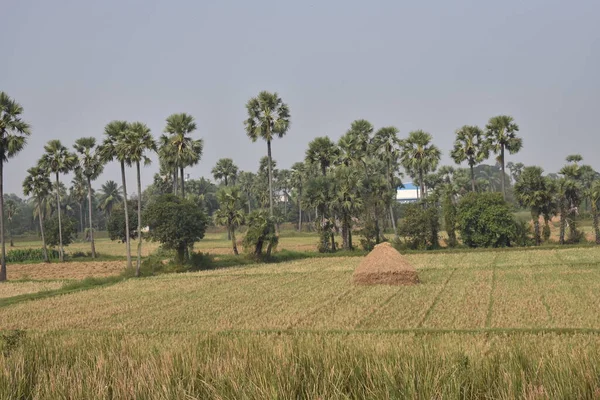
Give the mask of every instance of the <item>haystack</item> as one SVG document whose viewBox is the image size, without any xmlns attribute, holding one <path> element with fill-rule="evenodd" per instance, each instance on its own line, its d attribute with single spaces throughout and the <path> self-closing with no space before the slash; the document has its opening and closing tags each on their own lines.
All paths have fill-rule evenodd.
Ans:
<svg viewBox="0 0 600 400">
<path fill-rule="evenodd" d="M 367 255 L 356 269 L 353 275 L 354 283 L 372 285 L 376 284 L 395 285 L 411 285 L 419 283 L 418 275 L 414 267 L 397 251 L 388 243 L 382 243 L 378 245 Z"/>
</svg>

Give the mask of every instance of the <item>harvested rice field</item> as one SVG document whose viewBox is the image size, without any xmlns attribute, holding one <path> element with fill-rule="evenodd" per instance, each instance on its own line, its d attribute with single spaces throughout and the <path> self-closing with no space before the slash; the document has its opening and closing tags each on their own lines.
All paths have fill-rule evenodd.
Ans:
<svg viewBox="0 0 600 400">
<path fill-rule="evenodd" d="M 71 261 L 73 262 L 58 263 L 58 262 L 46 264 L 45 263 L 25 264 L 13 264 L 8 267 L 8 276 L 10 280 L 59 280 L 63 279 L 78 280 L 90 277 L 104 277 L 117 275 L 123 271 L 126 267 L 126 261 L 85 261 L 87 262 Z M 0 285 L 0 292 L 2 287 Z"/>
</svg>

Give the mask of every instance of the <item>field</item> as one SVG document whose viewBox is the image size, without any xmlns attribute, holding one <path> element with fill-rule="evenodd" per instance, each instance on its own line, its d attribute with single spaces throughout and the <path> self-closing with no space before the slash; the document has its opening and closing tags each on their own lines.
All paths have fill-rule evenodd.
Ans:
<svg viewBox="0 0 600 400">
<path fill-rule="evenodd" d="M 405 255 L 417 269 L 422 283 L 412 287 L 354 286 L 350 278 L 361 257 L 312 258 L 276 264 L 260 264 L 121 281 L 92 289 L 0 305 L 0 324 L 5 338 L 0 357 L 0 398 L 272 398 L 600 398 L 600 247 L 562 249 L 413 253 Z M 0 298 L 59 288 L 65 276 L 49 281 L 20 281 L 0 286 Z M 308 239 L 300 236 L 287 242 L 305 245 Z"/>
</svg>

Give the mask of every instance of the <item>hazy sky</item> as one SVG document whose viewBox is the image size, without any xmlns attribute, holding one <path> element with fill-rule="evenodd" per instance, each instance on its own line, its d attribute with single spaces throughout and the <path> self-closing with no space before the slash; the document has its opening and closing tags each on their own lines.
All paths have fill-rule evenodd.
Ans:
<svg viewBox="0 0 600 400">
<path fill-rule="evenodd" d="M 146 122 L 157 137 L 163 131 L 165 117 L 174 112 L 188 112 L 197 118 L 197 137 L 204 138 L 205 148 L 201 163 L 189 171 L 192 177 L 207 176 L 219 157 L 232 157 L 242 170 L 257 170 L 259 158 L 267 153 L 265 142 L 251 143 L 244 133 L 245 102 L 262 90 L 277 91 L 291 109 L 292 125 L 286 137 L 273 143 L 273 155 L 283 169 L 302 159 L 309 140 L 326 134 L 337 141 L 354 119 L 366 118 L 376 126 L 396 125 L 404 137 L 411 130 L 422 129 L 431 133 L 444 154 L 443 163 L 448 163 L 455 129 L 465 124 L 484 125 L 491 115 L 511 114 L 520 126 L 524 144 L 522 152 L 506 160 L 541 165 L 549 172 L 559 169 L 568 153 L 580 153 L 595 169 L 599 169 L 600 131 L 597 120 L 600 109 L 600 2 L 536 0 L 474 1 L 367 1 L 148 1 L 60 1 L 0 0 L 0 18 L 0 88 L 22 104 L 33 132 L 27 148 L 5 167 L 5 191 L 20 193 L 26 169 L 35 164 L 48 140 L 59 139 L 69 146 L 80 136 L 102 136 L 104 125 L 114 119 Z M 110 179 L 120 181 L 117 163 L 111 164 L 94 186 Z M 144 184 L 149 184 L 158 167 L 156 162 L 143 170 Z M 135 193 L 133 171 L 129 176 L 130 191 Z"/>
</svg>

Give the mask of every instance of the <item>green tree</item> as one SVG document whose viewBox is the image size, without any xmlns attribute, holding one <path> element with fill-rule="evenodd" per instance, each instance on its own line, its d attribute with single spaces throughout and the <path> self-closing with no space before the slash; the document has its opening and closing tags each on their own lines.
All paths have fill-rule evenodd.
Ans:
<svg viewBox="0 0 600 400">
<path fill-rule="evenodd" d="M 99 209 L 104 212 L 106 218 L 110 217 L 112 211 L 115 206 L 123 202 L 123 197 L 120 189 L 115 181 L 109 180 L 101 186 L 100 194 L 98 199 L 99 203 Z"/>
<path fill-rule="evenodd" d="M 75 219 L 67 216 L 61 220 L 60 226 L 58 220 L 58 216 L 54 216 L 44 221 L 44 230 L 46 234 L 46 241 L 49 246 L 56 247 L 57 245 L 68 246 L 72 243 L 77 234 L 77 224 Z"/>
<path fill-rule="evenodd" d="M 78 165 L 77 169 L 81 175 L 85 178 L 86 184 L 88 204 L 89 232 L 92 258 L 96 258 L 95 244 L 93 226 L 92 188 L 91 182 L 97 179 L 103 171 L 104 166 L 100 157 L 96 143 L 96 139 L 92 137 L 85 137 L 77 140 L 74 145 L 78 159 Z"/>
<path fill-rule="evenodd" d="M 194 140 L 189 135 L 197 129 L 193 116 L 184 113 L 173 114 L 168 117 L 166 121 L 166 126 L 164 131 L 170 135 L 168 138 L 161 138 L 160 142 L 163 149 L 159 154 L 167 157 L 167 160 L 178 168 L 180 176 L 181 190 L 181 196 L 185 198 L 185 177 L 184 172 L 185 168 L 198 164 L 201 158 L 203 150 L 203 139 Z"/>
<path fill-rule="evenodd" d="M 20 210 L 17 202 L 12 199 L 9 199 L 5 201 L 4 207 L 5 205 L 4 210 L 6 214 L 6 218 L 8 222 L 8 231 L 9 237 L 10 247 L 14 247 L 13 234 L 13 222 L 14 218 L 18 215 Z"/>
<path fill-rule="evenodd" d="M 588 193 L 590 199 L 593 221 L 593 228 L 595 235 L 595 240 L 596 244 L 600 245 L 600 228 L 599 224 L 600 218 L 600 181 L 596 180 L 592 185 Z"/>
<path fill-rule="evenodd" d="M 290 112 L 289 108 L 276 93 L 272 93 L 265 91 L 261 91 L 257 97 L 250 99 L 246 105 L 248 116 L 245 122 L 245 129 L 249 138 L 254 142 L 261 138 L 267 142 L 268 166 L 269 198 L 270 216 L 273 217 L 273 181 L 272 160 L 271 143 L 275 137 L 282 138 L 288 131 L 290 124 Z"/>
<path fill-rule="evenodd" d="M 248 208 L 248 214 L 252 211 L 253 187 L 254 187 L 255 175 L 251 172 L 243 171 L 239 174 L 237 182 L 239 186 L 241 191 L 245 194 Z"/>
<path fill-rule="evenodd" d="M 76 156 L 68 151 L 68 149 L 58 140 L 51 140 L 44 147 L 45 153 L 42 157 L 39 162 L 40 167 L 55 175 L 56 180 L 55 185 L 57 205 L 57 213 L 60 261 L 64 262 L 64 253 L 62 237 L 61 202 L 60 204 L 60 181 L 59 177 L 61 173 L 65 174 L 73 170 L 76 164 L 77 160 Z"/>
<path fill-rule="evenodd" d="M 509 170 L 513 181 L 516 182 L 526 166 L 523 163 L 519 162 L 515 163 L 511 162 L 508 162 L 506 166 Z"/>
<path fill-rule="evenodd" d="M 265 210 L 256 210 L 249 214 L 247 218 L 248 230 L 243 240 L 244 247 L 248 253 L 251 249 L 253 255 L 258 258 L 262 257 L 264 250 L 267 257 L 270 257 L 273 250 L 277 247 L 278 241 L 278 237 L 275 231 L 275 222 L 273 217 L 270 217 L 269 213 Z"/>
<path fill-rule="evenodd" d="M 77 203 L 79 210 L 79 231 L 84 233 L 84 225 L 83 210 L 85 198 L 87 194 L 87 186 L 85 181 L 85 177 L 81 173 L 78 168 L 75 168 L 75 173 L 73 178 L 71 182 L 69 197 Z"/>
<path fill-rule="evenodd" d="M 217 197 L 220 207 L 215 213 L 215 223 L 219 225 L 226 226 L 228 230 L 229 236 L 232 242 L 233 251 L 235 255 L 239 255 L 236 243 L 235 230 L 236 227 L 241 225 L 244 223 L 245 217 L 243 210 L 244 206 L 240 189 L 236 186 L 226 187 L 219 190 Z"/>
<path fill-rule="evenodd" d="M 503 196 L 506 200 L 506 185 L 505 162 L 505 151 L 507 151 L 511 154 L 514 154 L 520 151 L 523 143 L 521 138 L 517 137 L 516 133 L 520 129 L 511 116 L 501 115 L 500 116 L 492 117 L 486 126 L 486 137 L 490 144 L 492 150 L 497 156 L 497 161 L 501 164 L 502 178 L 502 188 Z"/>
<path fill-rule="evenodd" d="M 402 165 L 410 175 L 417 178 L 419 182 L 421 196 L 426 197 L 424 182 L 425 175 L 435 170 L 441 157 L 441 153 L 439 149 L 431 143 L 432 138 L 431 135 L 421 130 L 417 130 L 409 133 L 409 137 L 401 141 L 401 149 L 400 160 Z"/>
<path fill-rule="evenodd" d="M 301 162 L 297 162 L 292 165 L 291 170 L 291 176 L 290 178 L 292 187 L 294 187 L 297 191 L 296 201 L 299 215 L 298 216 L 298 231 L 302 231 L 302 200 L 303 188 L 305 180 L 305 164 Z"/>
<path fill-rule="evenodd" d="M 142 228 L 142 192 L 140 164 L 148 165 L 152 162 L 146 154 L 149 152 L 155 152 L 157 148 L 156 144 L 149 128 L 144 124 L 140 122 L 130 123 L 128 132 L 117 145 L 117 153 L 119 157 L 124 159 L 126 164 L 130 167 L 135 164 L 137 177 L 137 225 L 138 239 L 137 252 L 136 277 L 140 277 L 141 257 L 142 243 L 143 239 L 141 234 Z"/>
<path fill-rule="evenodd" d="M 534 237 L 536 245 L 540 246 L 541 240 L 539 219 L 543 212 L 544 208 L 552 199 L 552 194 L 548 180 L 544 177 L 542 168 L 534 166 L 525 167 L 514 187 L 516 198 L 520 206 L 525 207 L 530 209 L 534 228 Z"/>
<path fill-rule="evenodd" d="M 238 168 L 233 162 L 232 158 L 223 158 L 218 160 L 215 166 L 211 171 L 213 176 L 215 180 L 222 180 L 225 186 L 228 186 L 229 181 L 232 181 L 234 184 L 238 173 Z"/>
<path fill-rule="evenodd" d="M 123 203 L 120 203 L 115 206 L 107 220 L 106 225 L 110 240 L 116 240 L 126 244 L 127 237 L 125 219 L 125 213 L 123 207 Z M 134 240 L 138 237 L 136 228 L 138 221 L 137 215 L 135 211 L 135 204 L 133 200 L 128 200 L 127 205 L 129 218 L 129 237 Z"/>
<path fill-rule="evenodd" d="M 499 193 L 475 193 L 471 192 L 461 198 L 458 205 L 458 224 L 461 238 L 464 244 L 470 247 L 503 247 L 511 245 L 511 240 L 516 236 L 516 224 L 513 218 L 512 212 L 509 206 Z"/>
<path fill-rule="evenodd" d="M 203 210 L 197 207 L 195 203 L 189 200 L 181 198 L 171 194 L 167 194 L 158 197 L 148 205 L 144 213 L 143 218 L 147 223 L 149 228 L 148 238 L 151 240 L 160 242 L 164 248 L 175 250 L 177 254 L 176 261 L 181 264 L 186 263 L 186 250 L 204 237 L 208 218 Z"/>
<path fill-rule="evenodd" d="M 0 272 L 0 282 L 6 281 L 7 277 L 6 260 L 6 249 L 4 231 L 4 191 L 3 187 L 4 177 L 4 166 L 10 158 L 14 157 L 25 147 L 27 138 L 31 134 L 29 124 L 22 120 L 23 107 L 11 98 L 4 92 L 0 91 L 0 237 L 1 249 Z"/>
<path fill-rule="evenodd" d="M 329 167 L 336 161 L 340 154 L 339 148 L 336 145 L 329 137 L 325 136 L 326 137 L 318 137 L 311 141 L 309 144 L 305 154 L 305 162 L 309 165 L 314 165 L 318 167 L 322 175 L 325 176 Z"/>
<path fill-rule="evenodd" d="M 342 247 L 347 250 L 353 250 L 352 235 L 352 219 L 359 216 L 362 209 L 363 204 L 361 196 L 362 185 L 362 181 L 352 168 L 342 165 L 335 168 L 334 173 L 332 204 L 335 211 L 339 216 L 341 223 Z"/>
<path fill-rule="evenodd" d="M 485 140 L 484 133 L 478 126 L 468 126 L 466 125 L 456 131 L 456 137 L 451 155 L 456 164 L 460 164 L 466 160 L 469 166 L 471 174 L 471 183 L 472 191 L 475 192 L 475 178 L 474 169 L 475 165 L 479 164 L 489 157 L 489 143 Z"/>
<path fill-rule="evenodd" d="M 39 167 L 33 167 L 27 170 L 28 174 L 23 183 L 23 191 L 26 196 L 33 196 L 37 209 L 40 228 L 40 232 L 42 240 L 44 257 L 44 262 L 49 262 L 46 242 L 44 230 L 43 204 L 45 203 L 52 190 L 52 184 L 49 175 L 46 170 Z"/>
</svg>

